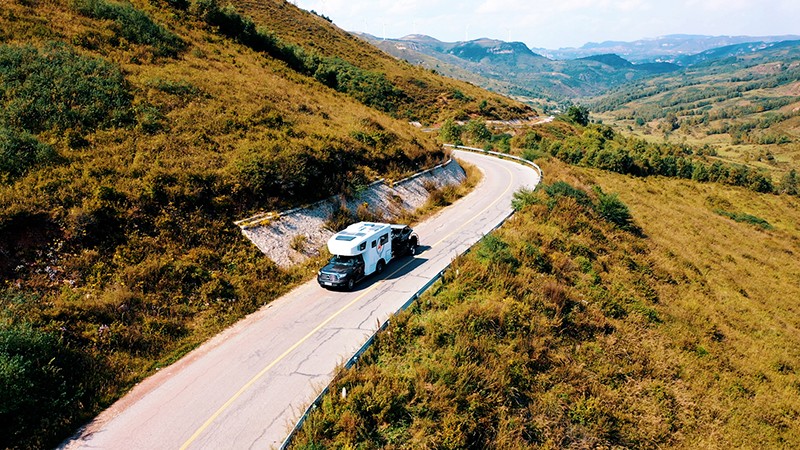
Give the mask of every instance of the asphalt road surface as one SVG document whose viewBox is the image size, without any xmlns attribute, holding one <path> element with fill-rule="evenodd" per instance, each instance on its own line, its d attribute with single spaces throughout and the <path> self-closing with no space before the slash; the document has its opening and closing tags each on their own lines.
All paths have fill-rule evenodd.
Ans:
<svg viewBox="0 0 800 450">
<path fill-rule="evenodd" d="M 62 446 L 68 449 L 233 449 L 268 448 L 279 446 L 304 410 L 331 379 L 337 366 L 354 354 L 382 323 L 433 277 L 510 214 L 512 193 L 523 187 L 532 188 L 539 182 L 538 174 L 531 168 L 518 163 L 462 151 L 454 151 L 455 157 L 478 166 L 484 174 L 483 180 L 473 192 L 414 228 L 420 238 L 420 253 L 391 262 L 381 276 L 366 278 L 351 292 L 333 292 L 322 289 L 314 280 L 307 282 L 226 330 L 173 364 L 145 380 L 84 428 L 77 436 Z"/>
</svg>

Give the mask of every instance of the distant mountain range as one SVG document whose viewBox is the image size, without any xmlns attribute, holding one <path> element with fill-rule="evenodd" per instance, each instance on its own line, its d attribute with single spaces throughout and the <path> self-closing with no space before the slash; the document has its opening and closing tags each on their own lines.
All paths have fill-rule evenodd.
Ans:
<svg viewBox="0 0 800 450">
<path fill-rule="evenodd" d="M 563 48 L 556 50 L 550 50 L 536 47 L 532 50 L 552 59 L 575 59 L 594 55 L 611 53 L 619 55 L 632 62 L 675 62 L 680 63 L 681 58 L 717 48 L 756 42 L 761 43 L 769 43 L 793 40 L 800 40 L 800 35 L 766 36 L 757 37 L 749 36 L 714 36 L 675 34 L 649 39 L 644 39 L 630 42 L 616 41 L 607 41 L 600 43 L 588 43 L 579 48 Z"/>
<path fill-rule="evenodd" d="M 557 50 L 531 49 L 523 43 L 484 38 L 468 41 L 444 42 L 425 35 L 411 35 L 396 39 L 382 39 L 366 34 L 357 34 L 391 55 L 417 65 L 497 91 L 540 106 L 604 94 L 612 89 L 629 83 L 712 61 L 751 54 L 774 48 L 800 45 L 800 36 L 742 37 L 672 35 L 654 39 L 629 42 L 606 42 L 598 44 L 587 44 L 579 49 L 563 49 Z"/>
<path fill-rule="evenodd" d="M 453 43 L 443 42 L 426 35 L 411 35 L 398 39 L 382 39 L 366 34 L 358 35 L 391 55 L 449 76 L 457 78 L 534 103 L 597 95 L 631 80 L 679 69 L 677 65 L 666 63 L 634 64 L 616 55 L 597 55 L 571 60 L 553 60 L 533 51 L 522 42 L 507 42 L 487 38 Z"/>
</svg>

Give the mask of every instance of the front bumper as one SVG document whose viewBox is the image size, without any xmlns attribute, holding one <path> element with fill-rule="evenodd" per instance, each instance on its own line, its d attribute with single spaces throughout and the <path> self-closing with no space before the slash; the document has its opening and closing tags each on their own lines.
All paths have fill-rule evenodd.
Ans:
<svg viewBox="0 0 800 450">
<path fill-rule="evenodd" d="M 347 286 L 348 281 L 349 277 L 345 276 L 340 278 L 331 274 L 321 273 L 317 275 L 317 280 L 320 285 L 324 287 L 343 287 Z"/>
</svg>

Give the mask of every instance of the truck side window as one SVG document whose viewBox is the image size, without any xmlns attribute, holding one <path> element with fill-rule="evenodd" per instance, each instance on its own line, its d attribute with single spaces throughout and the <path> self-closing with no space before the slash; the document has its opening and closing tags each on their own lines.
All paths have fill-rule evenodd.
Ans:
<svg viewBox="0 0 800 450">
<path fill-rule="evenodd" d="M 387 243 L 389 235 L 387 234 L 386 234 L 380 237 L 380 244 L 383 245 Z"/>
<path fill-rule="evenodd" d="M 371 243 L 371 247 L 374 248 L 376 247 L 376 241 L 372 241 Z"/>
<path fill-rule="evenodd" d="M 366 248 L 366 242 L 364 242 L 359 245 L 359 250 L 365 250 Z"/>
</svg>

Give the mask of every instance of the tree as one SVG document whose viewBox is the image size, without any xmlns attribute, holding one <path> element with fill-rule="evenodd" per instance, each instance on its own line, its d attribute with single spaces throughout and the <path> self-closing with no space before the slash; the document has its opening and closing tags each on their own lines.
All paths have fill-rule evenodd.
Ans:
<svg viewBox="0 0 800 450">
<path fill-rule="evenodd" d="M 492 139 L 492 135 L 482 120 L 478 120 L 472 119 L 464 127 L 464 134 L 466 135 L 466 139 L 473 144 L 482 144 L 487 142 Z"/>
<path fill-rule="evenodd" d="M 586 107 L 579 105 L 573 105 L 569 107 L 566 113 L 567 118 L 572 122 L 580 125 L 584 126 L 588 125 L 589 121 L 589 111 Z"/>
<path fill-rule="evenodd" d="M 462 127 L 455 123 L 454 119 L 447 119 L 443 124 L 440 129 L 440 137 L 443 142 L 458 145 L 462 145 L 461 137 L 462 131 Z"/>
<path fill-rule="evenodd" d="M 779 193 L 785 193 L 791 195 L 798 195 L 800 184 L 796 170 L 792 169 L 791 171 L 784 175 L 779 186 Z"/>
<path fill-rule="evenodd" d="M 598 201 L 594 208 L 600 216 L 606 220 L 616 225 L 620 228 L 624 230 L 636 232 L 638 229 L 634 223 L 628 207 L 620 200 L 617 194 L 605 194 L 599 187 L 595 187 L 595 191 L 598 196 Z"/>
</svg>

